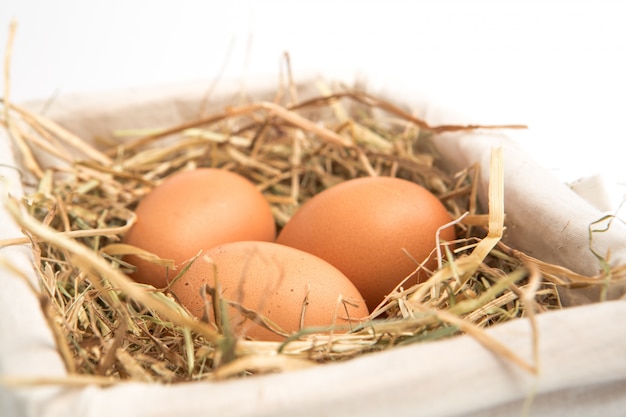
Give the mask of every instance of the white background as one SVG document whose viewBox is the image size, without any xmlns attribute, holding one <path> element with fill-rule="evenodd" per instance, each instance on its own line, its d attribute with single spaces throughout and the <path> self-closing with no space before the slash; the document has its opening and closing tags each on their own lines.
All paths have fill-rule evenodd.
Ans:
<svg viewBox="0 0 626 417">
<path fill-rule="evenodd" d="M 600 173 L 607 181 L 615 207 L 624 193 L 626 174 L 624 144 L 626 133 L 626 3 L 621 1 L 339 1 L 184 1 L 115 0 L 103 1 L 66 0 L 4 0 L 0 12 L 0 46 L 4 52 L 10 19 L 15 18 L 18 24 L 11 69 L 11 96 L 13 100 L 50 98 L 58 93 L 85 92 L 195 80 L 208 82 L 220 74 L 227 77 L 278 73 L 282 52 L 289 51 L 295 73 L 361 74 L 381 84 L 400 89 L 406 87 L 473 118 L 478 123 L 525 123 L 531 130 L 517 137 L 531 152 L 533 156 L 565 182 Z"/>
</svg>

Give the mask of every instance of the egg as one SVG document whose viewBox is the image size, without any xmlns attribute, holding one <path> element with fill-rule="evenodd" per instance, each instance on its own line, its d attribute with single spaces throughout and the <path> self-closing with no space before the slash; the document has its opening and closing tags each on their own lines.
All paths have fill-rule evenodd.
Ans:
<svg viewBox="0 0 626 417">
<path fill-rule="evenodd" d="M 445 207 L 437 197 L 425 188 L 408 180 L 392 177 L 364 177 L 346 181 L 322 191 L 303 204 L 279 233 L 277 242 L 311 253 L 329 262 L 345 274 L 356 286 L 364 297 L 371 312 L 404 279 L 413 273 L 421 262 L 428 260 L 425 265 L 429 269 L 436 267 L 436 257 L 431 254 L 436 247 L 436 234 L 438 229 L 453 220 Z M 454 227 L 441 229 L 440 240 L 450 241 L 455 238 Z M 404 287 L 409 287 L 425 279 L 426 274 L 418 272 L 412 275 Z"/>
<path fill-rule="evenodd" d="M 172 259 L 177 266 L 197 255 L 201 250 L 228 242 L 243 240 L 274 241 L 276 234 L 276 225 L 268 201 L 252 182 L 240 175 L 223 169 L 211 168 L 201 168 L 193 170 L 182 171 L 167 178 L 142 199 L 135 210 L 137 221 L 123 237 L 123 242 L 155 254 L 164 259 Z M 130 254 L 123 259 L 138 269 L 129 275 L 138 282 L 152 285 L 158 288 L 165 288 L 178 272 Z"/>
<path fill-rule="evenodd" d="M 241 241 L 224 244 L 208 250 L 193 262 L 183 275 L 172 284 L 171 291 L 176 298 L 193 315 L 215 320 L 210 296 L 202 296 L 202 288 L 218 288 L 221 299 L 239 304 L 246 310 L 252 311 L 274 323 L 288 334 L 298 331 L 303 327 L 326 327 L 335 325 L 345 327 L 337 331 L 344 331 L 357 324 L 369 314 L 363 298 L 352 282 L 335 267 L 312 254 L 271 242 Z M 246 336 L 253 339 L 276 341 L 284 340 L 285 336 L 269 330 L 243 314 L 241 310 L 231 306 L 226 309 L 230 326 L 237 336 Z"/>
</svg>

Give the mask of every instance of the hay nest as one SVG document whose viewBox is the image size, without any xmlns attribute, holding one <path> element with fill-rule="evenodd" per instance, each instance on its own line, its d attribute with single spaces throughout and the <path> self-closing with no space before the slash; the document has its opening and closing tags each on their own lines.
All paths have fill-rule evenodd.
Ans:
<svg viewBox="0 0 626 417">
<path fill-rule="evenodd" d="M 489 336 L 483 328 L 522 317 L 534 318 L 536 314 L 561 307 L 557 288 L 575 285 L 605 285 L 620 274 L 607 270 L 599 277 L 583 277 L 554 265 L 545 264 L 501 243 L 504 221 L 501 154 L 494 149 L 491 165 L 490 207 L 482 212 L 476 197 L 476 166 L 452 174 L 439 168 L 437 155 L 430 144 L 438 132 L 491 128 L 516 128 L 520 126 L 432 126 L 397 106 L 356 87 L 317 85 L 318 95 L 301 100 L 290 78 L 277 90 L 275 101 L 245 103 L 182 125 L 152 131 L 116 132 L 121 141 L 101 150 L 44 117 L 3 99 L 3 124 L 22 159 L 26 196 L 20 200 L 9 198 L 3 203 L 23 229 L 26 238 L 0 241 L 0 246 L 31 245 L 40 285 L 33 286 L 68 370 L 68 382 L 82 380 L 103 385 L 129 380 L 168 383 L 229 378 L 315 366 L 404 345 L 469 334 L 500 355 L 531 372 L 537 372 L 535 364 L 526 362 Z M 120 238 L 135 222 L 134 207 L 156 184 L 177 171 L 207 166 L 233 170 L 254 182 L 271 204 L 278 226 L 284 225 L 302 203 L 324 189 L 351 178 L 372 175 L 396 176 L 421 184 L 439 197 L 455 220 L 459 239 L 439 253 L 439 265 L 426 282 L 406 288 L 401 283 L 362 325 L 347 333 L 323 334 L 304 329 L 281 343 L 237 339 L 219 332 L 219 326 L 194 319 L 164 291 L 135 283 L 126 275 L 130 266 L 121 261 L 128 248 L 121 250 Z M 39 156 L 51 156 L 60 163 L 42 167 Z"/>
</svg>

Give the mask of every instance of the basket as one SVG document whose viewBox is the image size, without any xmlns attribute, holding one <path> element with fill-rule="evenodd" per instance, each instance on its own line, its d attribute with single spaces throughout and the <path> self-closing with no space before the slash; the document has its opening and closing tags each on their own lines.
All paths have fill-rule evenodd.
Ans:
<svg viewBox="0 0 626 417">
<path fill-rule="evenodd" d="M 617 285 L 608 290 L 607 301 L 599 302 L 599 290 L 565 290 L 560 294 L 566 309 L 540 314 L 535 321 L 519 319 L 487 329 L 487 333 L 540 370 L 535 376 L 500 357 L 467 334 L 445 340 L 399 347 L 341 362 L 300 370 L 218 382 L 192 382 L 172 385 L 126 382 L 104 387 L 96 385 L 59 383 L 67 374 L 38 300 L 26 282 L 36 283 L 31 250 L 23 245 L 0 248 L 0 257 L 10 261 L 11 268 L 0 269 L 0 376 L 0 409 L 5 416 L 153 416 L 178 414 L 191 415 L 267 416 L 376 416 L 396 414 L 433 416 L 576 415 L 622 415 L 626 405 L 626 302 L 622 301 L 623 285 Z M 478 199 L 486 206 L 489 181 L 489 158 L 493 148 L 502 148 L 504 155 L 506 225 L 505 242 L 514 248 L 536 258 L 590 276 L 598 273 L 598 258 L 589 248 L 589 229 L 604 215 L 545 170 L 501 131 L 476 130 L 440 134 L 434 143 L 448 170 L 456 171 L 479 162 L 481 170 Z M 112 130 L 173 125 L 197 116 L 198 108 L 207 103 L 204 87 L 197 84 L 58 98 L 46 111 L 46 115 L 80 137 L 110 138 Z M 594 237 L 594 251 L 609 255 L 612 264 L 626 263 L 626 226 L 614 221 L 608 230 Z M 21 176 L 9 136 L 0 131 L 0 177 L 4 177 L 10 195 L 23 195 Z M 207 111 L 224 108 L 240 93 L 238 81 L 224 82 L 212 93 Z M 275 90 L 273 81 L 261 79 L 248 83 L 247 95 L 257 98 L 271 97 Z M 23 235 L 4 209 L 0 207 L 0 240 Z M 417 102 L 406 89 L 400 92 L 387 89 L 379 93 L 411 107 Z M 25 103 L 27 108 L 39 110 L 42 103 Z M 28 384 L 19 383 L 20 379 L 31 378 Z"/>
</svg>

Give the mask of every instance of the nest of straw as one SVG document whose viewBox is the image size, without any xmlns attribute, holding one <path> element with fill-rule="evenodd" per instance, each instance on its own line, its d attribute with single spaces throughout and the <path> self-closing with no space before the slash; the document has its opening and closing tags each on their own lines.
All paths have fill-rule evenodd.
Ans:
<svg viewBox="0 0 626 417">
<path fill-rule="evenodd" d="M 487 335 L 485 327 L 562 308 L 557 288 L 608 281 L 602 277 L 581 277 L 557 266 L 546 264 L 503 245 L 504 213 L 502 190 L 501 155 L 495 149 L 491 163 L 490 210 L 481 212 L 476 196 L 477 166 L 453 173 L 440 169 L 431 142 L 439 132 L 495 127 L 475 126 L 432 126 L 395 105 L 355 87 L 317 85 L 319 95 L 300 100 L 293 83 L 286 82 L 272 102 L 249 102 L 176 126 L 151 131 L 117 132 L 120 141 L 101 150 L 46 118 L 3 100 L 3 123 L 23 161 L 22 171 L 28 193 L 22 200 L 8 199 L 5 205 L 24 230 L 26 238 L 0 241 L 0 246 L 31 244 L 40 286 L 34 288 L 70 375 L 90 376 L 90 383 L 108 384 L 126 380 L 172 383 L 194 380 L 212 380 L 316 366 L 398 346 L 470 334 L 487 347 L 531 372 L 536 372 L 535 364 L 526 362 Z M 440 198 L 454 218 L 459 240 L 439 253 L 439 266 L 426 282 L 407 288 L 400 284 L 361 326 L 347 333 L 319 334 L 306 328 L 281 343 L 236 339 L 221 333 L 216 326 L 196 320 L 163 291 L 133 282 L 126 275 L 129 267 L 121 259 L 124 252 L 118 241 L 134 222 L 133 208 L 156 184 L 177 171 L 207 166 L 233 170 L 254 182 L 271 204 L 278 227 L 286 223 L 300 205 L 323 189 L 352 178 L 370 175 L 398 176 L 421 184 Z M 40 164 L 43 155 L 59 162 L 48 166 Z"/>
</svg>

